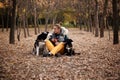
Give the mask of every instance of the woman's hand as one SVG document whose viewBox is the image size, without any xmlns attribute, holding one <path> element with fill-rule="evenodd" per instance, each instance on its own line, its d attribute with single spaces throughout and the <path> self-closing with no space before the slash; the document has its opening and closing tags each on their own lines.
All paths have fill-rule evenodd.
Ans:
<svg viewBox="0 0 120 80">
<path fill-rule="evenodd" d="M 58 40 L 54 38 L 53 37 L 52 42 L 56 42 L 54 43 L 58 42 Z"/>
<path fill-rule="evenodd" d="M 61 42 L 56 42 L 55 44 L 56 46 Z"/>
</svg>

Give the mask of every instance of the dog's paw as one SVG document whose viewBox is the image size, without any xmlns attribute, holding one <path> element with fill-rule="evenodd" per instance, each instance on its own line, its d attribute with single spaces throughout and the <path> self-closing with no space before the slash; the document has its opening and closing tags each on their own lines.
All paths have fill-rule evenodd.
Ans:
<svg viewBox="0 0 120 80">
<path fill-rule="evenodd" d="M 36 53 L 34 47 L 32 53 L 34 55 Z"/>
</svg>

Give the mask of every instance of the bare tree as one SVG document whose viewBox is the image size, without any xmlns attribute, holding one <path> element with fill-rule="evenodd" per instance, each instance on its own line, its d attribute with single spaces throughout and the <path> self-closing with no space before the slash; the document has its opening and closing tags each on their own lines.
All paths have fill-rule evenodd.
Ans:
<svg viewBox="0 0 120 80">
<path fill-rule="evenodd" d="M 119 34 L 118 36 L 119 29 L 118 22 L 118 18 L 117 5 L 117 0 L 112 0 L 113 13 L 113 44 L 118 44 L 119 42 Z"/>
<path fill-rule="evenodd" d="M 13 2 L 12 17 L 12 22 L 11 20 L 12 24 L 11 22 L 10 35 L 9 42 L 10 44 L 14 44 L 15 42 L 15 25 L 16 21 L 15 23 L 16 15 L 15 17 L 16 13 L 16 0 L 12 0 Z"/>
<path fill-rule="evenodd" d="M 103 15 L 102 13 L 100 17 L 101 17 L 100 23 L 101 21 L 100 30 L 100 36 L 101 38 L 104 37 L 104 30 L 106 21 L 105 17 L 106 19 L 107 8 L 108 4 L 108 0 L 105 0 L 104 4 L 103 13 Z"/>
<path fill-rule="evenodd" d="M 25 22 L 26 20 L 26 25 L 27 35 L 30 36 L 29 29 L 28 20 L 28 16 L 27 15 L 29 14 L 29 10 L 28 5 L 29 7 L 28 3 L 29 5 L 29 0 L 27 0 L 26 3 L 27 4 L 26 7 L 25 18 L 26 16 Z"/>
<path fill-rule="evenodd" d="M 25 21 L 26 17 L 24 13 L 23 15 L 22 20 L 23 21 L 23 25 L 24 35 L 25 39 L 27 37 L 26 28 L 26 19 Z"/>
<path fill-rule="evenodd" d="M 35 1 L 33 2 L 34 4 L 34 23 L 35 35 L 37 35 L 37 14 Z"/>
<path fill-rule="evenodd" d="M 9 6 L 6 10 L 7 15 L 6 18 L 7 19 L 6 24 L 6 31 L 8 31 L 9 21 L 9 16 L 10 12 L 9 8 L 10 10 Z"/>
<path fill-rule="evenodd" d="M 98 9 L 99 11 L 98 4 L 98 0 L 95 0 L 96 5 L 95 6 L 95 37 L 98 37 L 99 34 L 98 30 L 99 32 L 99 26 L 98 13 Z"/>
<path fill-rule="evenodd" d="M 4 8 L 3 11 L 3 15 L 1 16 L 2 18 L 2 32 L 4 32 Z"/>
</svg>

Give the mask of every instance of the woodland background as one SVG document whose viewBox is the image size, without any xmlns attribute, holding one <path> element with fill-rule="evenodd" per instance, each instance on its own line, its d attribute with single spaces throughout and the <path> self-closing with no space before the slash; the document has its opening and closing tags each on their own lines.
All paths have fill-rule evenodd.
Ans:
<svg viewBox="0 0 120 80">
<path fill-rule="evenodd" d="M 99 37 L 104 37 L 104 30 L 109 30 L 107 31 L 113 30 L 114 35 L 113 42 L 115 44 L 117 44 L 119 41 L 118 33 L 120 24 L 120 1 L 118 0 L 63 0 L 65 1 L 61 0 L 0 0 L 0 22 L 2 30 L 3 31 L 4 31 L 5 27 L 7 32 L 9 27 L 10 29 L 10 34 L 9 43 L 13 44 L 15 41 L 15 32 L 17 29 L 17 36 L 19 41 L 20 39 L 21 28 L 24 32 L 24 37 L 30 36 L 29 28 L 31 27 L 34 28 L 35 32 L 35 34 L 40 33 L 40 28 L 42 24 L 45 29 L 46 32 L 48 27 L 52 27 L 55 23 L 60 23 L 60 22 L 64 23 L 62 24 L 63 26 L 72 27 L 79 27 L 80 29 L 84 28 L 87 32 L 88 31 L 95 33 L 95 37 L 101 36 Z"/>
<path fill-rule="evenodd" d="M 120 47 L 119 40 L 120 34 L 119 30 L 120 26 L 120 0 L 0 0 L 0 80 L 120 80 Z M 37 36 L 44 31 L 50 31 L 55 23 L 62 23 L 62 26 L 65 26 L 69 31 L 69 37 L 73 39 L 73 44 L 76 54 L 73 56 L 66 56 L 64 55 L 60 57 L 48 57 L 44 58 L 42 55 L 36 56 L 32 54 L 33 45 Z"/>
</svg>

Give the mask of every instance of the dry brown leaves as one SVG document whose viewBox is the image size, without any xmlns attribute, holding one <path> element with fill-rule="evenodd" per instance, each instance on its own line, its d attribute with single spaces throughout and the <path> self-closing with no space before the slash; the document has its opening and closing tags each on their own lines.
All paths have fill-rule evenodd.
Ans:
<svg viewBox="0 0 120 80">
<path fill-rule="evenodd" d="M 76 53 L 80 53 L 80 55 L 71 56 L 71 57 L 66 56 L 58 57 L 59 58 L 53 57 L 47 57 L 45 58 L 41 56 L 36 56 L 31 54 L 34 42 L 34 41 L 36 38 L 36 36 L 32 35 L 26 39 L 22 37 L 21 42 L 16 42 L 15 45 L 12 45 L 8 44 L 9 32 L 0 32 L 0 80 L 120 80 L 120 45 L 112 45 L 112 39 L 108 41 L 107 32 L 105 34 L 106 37 L 104 38 L 95 38 L 93 34 L 89 32 L 81 31 L 77 29 L 69 29 L 70 31 L 69 37 L 73 39 L 74 41 L 74 45 L 75 51 Z M 31 28 L 31 34 L 33 34 L 33 30 Z"/>
</svg>

